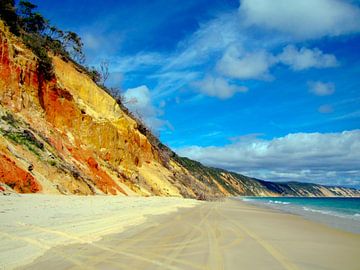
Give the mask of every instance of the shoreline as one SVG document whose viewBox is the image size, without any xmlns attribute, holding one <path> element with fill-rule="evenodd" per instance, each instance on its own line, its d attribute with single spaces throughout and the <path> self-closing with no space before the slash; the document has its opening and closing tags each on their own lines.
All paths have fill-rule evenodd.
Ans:
<svg viewBox="0 0 360 270">
<path fill-rule="evenodd" d="M 269 209 L 274 209 L 282 212 L 299 216 L 307 220 L 326 225 L 330 227 L 349 232 L 353 233 L 360 234 L 360 222 L 359 218 L 351 215 L 339 212 L 333 212 L 332 209 L 322 209 L 316 208 L 316 205 L 304 205 L 291 202 L 291 199 L 308 199 L 308 197 L 266 197 L 240 196 L 238 197 L 233 197 L 234 200 L 240 200 L 255 206 L 262 207 Z M 276 199 L 286 199 L 289 198 L 290 200 L 285 202 L 283 201 L 276 202 Z M 313 199 L 335 199 L 326 197 L 322 198 L 310 198 Z M 359 199 L 355 198 L 349 197 L 348 200 Z"/>
<path fill-rule="evenodd" d="M 0 243 L 0 269 L 13 269 L 30 263 L 51 249 L 60 246 L 65 246 L 78 243 L 89 244 L 100 240 L 107 235 L 121 232 L 144 223 L 152 216 L 161 215 L 175 212 L 182 208 L 193 207 L 201 202 L 189 199 L 166 197 L 131 197 L 109 196 L 75 196 L 32 194 L 22 194 L 18 196 L 0 196 L 0 235 L 2 239 Z"/>
<path fill-rule="evenodd" d="M 222 202 L 203 202 L 190 209 L 182 208 L 175 212 L 162 215 L 150 216 L 147 221 L 139 226 L 130 227 L 122 232 L 109 235 L 96 242 L 63 246 L 50 249 L 42 256 L 37 258 L 34 262 L 18 269 L 48 269 L 49 265 L 54 266 L 58 269 L 85 269 L 181 269 L 238 269 L 240 265 L 247 269 L 352 269 L 356 269 L 360 263 L 360 235 L 338 230 L 319 223 L 309 221 L 297 215 L 289 214 L 276 210 L 252 205 L 242 201 L 226 200 Z"/>
</svg>

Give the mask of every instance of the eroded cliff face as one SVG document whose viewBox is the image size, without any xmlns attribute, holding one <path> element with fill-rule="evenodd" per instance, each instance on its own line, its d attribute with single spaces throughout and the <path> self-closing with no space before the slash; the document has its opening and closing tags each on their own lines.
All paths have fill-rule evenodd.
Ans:
<svg viewBox="0 0 360 270">
<path fill-rule="evenodd" d="M 0 160 L 4 160 L 0 165 L 0 180 L 18 192 L 33 192 L 75 194 L 89 194 L 182 196 L 197 197 L 199 192 L 218 193 L 190 175 L 188 171 L 170 159 L 166 165 L 159 157 L 159 152 L 139 130 L 137 122 L 126 114 L 119 106 L 113 98 L 100 88 L 84 73 L 73 64 L 54 56 L 55 78 L 51 81 L 45 81 L 37 70 L 37 57 L 22 44 L 21 40 L 14 36 L 0 22 Z M 177 180 L 177 175 L 186 178 L 187 184 Z"/>
<path fill-rule="evenodd" d="M 119 106 L 113 98 L 100 88 L 84 73 L 73 64 L 54 56 L 55 78 L 51 81 L 44 81 L 42 75 L 38 73 L 36 56 L 22 44 L 21 40 L 11 34 L 0 20 L 0 182 L 6 185 L 17 192 L 76 194 L 90 195 L 97 194 L 105 194 L 131 196 L 147 196 L 151 195 L 202 198 L 233 195 L 282 195 L 278 190 L 269 188 L 250 178 L 245 177 L 241 179 L 235 175 L 224 171 L 215 172 L 204 166 L 200 172 L 188 167 L 170 151 L 170 158 L 166 162 L 162 159 L 159 147 L 155 146 L 140 132 L 137 122 L 126 114 Z"/>
</svg>

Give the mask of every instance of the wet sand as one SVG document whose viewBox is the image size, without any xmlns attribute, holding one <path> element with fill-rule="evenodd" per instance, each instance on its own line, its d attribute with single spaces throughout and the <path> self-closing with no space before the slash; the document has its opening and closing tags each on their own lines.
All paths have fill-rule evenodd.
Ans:
<svg viewBox="0 0 360 270">
<path fill-rule="evenodd" d="M 328 227 L 324 225 L 305 220 L 301 217 L 251 205 L 236 200 L 227 200 L 223 202 L 203 203 L 193 208 L 185 208 L 173 213 L 149 218 L 146 222 L 138 226 L 134 226 L 121 233 L 109 235 L 98 241 L 85 244 L 77 244 L 52 248 L 32 263 L 20 269 L 170 269 L 359 269 L 360 263 L 360 234 L 355 234 Z"/>
</svg>

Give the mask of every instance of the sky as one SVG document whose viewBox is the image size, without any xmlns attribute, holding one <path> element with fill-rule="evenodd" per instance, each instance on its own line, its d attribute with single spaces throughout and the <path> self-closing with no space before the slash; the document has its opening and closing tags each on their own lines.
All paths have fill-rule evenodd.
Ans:
<svg viewBox="0 0 360 270">
<path fill-rule="evenodd" d="M 61 29 L 75 31 L 82 37 L 87 58 L 86 65 L 97 67 L 101 61 L 109 61 L 111 75 L 105 84 L 110 87 L 118 87 L 129 102 L 127 106 L 141 117 L 160 137 L 163 142 L 180 154 L 200 161 L 207 165 L 223 168 L 261 179 L 275 181 L 302 181 L 331 185 L 360 186 L 360 0 L 211 0 L 124 0 L 120 1 L 110 0 L 68 0 L 56 1 L 34 0 L 42 14 Z"/>
</svg>

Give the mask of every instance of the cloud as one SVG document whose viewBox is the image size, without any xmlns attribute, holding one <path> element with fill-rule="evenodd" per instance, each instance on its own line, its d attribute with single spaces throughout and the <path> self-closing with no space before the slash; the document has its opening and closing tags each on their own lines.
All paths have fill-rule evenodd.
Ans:
<svg viewBox="0 0 360 270">
<path fill-rule="evenodd" d="M 326 36 L 338 36 L 343 34 L 354 33 L 360 31 L 360 9 L 349 1 L 343 0 L 304 0 L 300 1 L 296 0 L 241 0 L 241 4 L 239 10 L 240 17 L 242 17 L 246 25 L 251 26 L 256 26 L 268 30 L 276 31 L 284 34 L 288 36 L 299 40 L 304 39 L 320 38 Z"/>
<path fill-rule="evenodd" d="M 324 114 L 331 113 L 334 111 L 333 107 L 331 105 L 327 104 L 323 105 L 321 105 L 318 109 L 319 112 Z"/>
<path fill-rule="evenodd" d="M 198 66 L 208 62 L 213 56 L 220 53 L 221 54 L 231 44 L 236 43 L 240 43 L 244 37 L 239 30 L 239 18 L 237 12 L 231 12 L 229 13 L 224 13 L 205 23 L 201 23 L 198 30 L 191 34 L 190 36 L 179 42 L 177 50 L 168 61 L 168 63 L 164 68 L 164 70 L 182 69 L 195 66 Z"/>
<path fill-rule="evenodd" d="M 254 136 L 245 137 L 230 144 L 221 147 L 215 146 L 204 147 L 194 146 L 178 149 L 177 151 L 179 155 L 188 157 L 202 162 L 207 165 L 231 170 L 267 180 L 282 181 L 294 180 L 333 184 L 344 184 L 346 181 L 360 183 L 360 169 L 358 160 L 360 160 L 360 130 L 353 130 L 339 133 L 296 133 L 269 140 L 260 139 Z M 344 182 L 338 182 L 340 178 Z"/>
<path fill-rule="evenodd" d="M 138 87 L 129 89 L 124 92 L 124 96 L 126 100 L 131 101 L 126 105 L 130 110 L 141 118 L 153 131 L 157 131 L 163 127 L 166 126 L 170 127 L 170 124 L 166 121 L 163 120 L 159 117 L 162 115 L 162 111 L 155 106 L 152 101 L 151 93 L 147 86 L 143 85 Z"/>
<path fill-rule="evenodd" d="M 245 88 L 247 87 L 231 84 L 226 80 L 223 78 L 219 77 L 215 77 L 208 75 L 201 81 L 194 82 L 193 85 L 197 90 L 206 95 L 214 97 L 217 97 L 221 99 L 226 99 L 231 97 L 238 92 L 245 92 L 249 89 Z"/>
<path fill-rule="evenodd" d="M 240 53 L 239 50 L 233 47 L 230 47 L 223 56 L 217 64 L 217 70 L 222 74 L 229 77 L 239 79 L 265 79 L 270 78 L 269 72 L 269 68 L 274 64 L 275 58 L 270 54 L 263 50 L 261 50 L 254 52 L 250 52 Z"/>
<path fill-rule="evenodd" d="M 347 113 L 346 114 L 333 118 L 335 120 L 353 119 L 355 119 L 360 118 L 360 110 L 358 110 L 353 112 Z"/>
<path fill-rule="evenodd" d="M 310 49 L 303 47 L 298 49 L 293 45 L 289 45 L 284 47 L 282 52 L 278 55 L 274 55 L 262 49 L 254 52 L 248 52 L 233 46 L 229 47 L 217 64 L 216 69 L 222 74 L 231 78 L 246 80 L 249 79 L 271 79 L 270 69 L 274 66 L 280 63 L 289 66 L 292 70 L 297 71 L 313 68 L 326 68 L 338 66 L 338 61 L 334 55 L 324 53 L 320 50 L 316 48 L 314 49 Z"/>
<path fill-rule="evenodd" d="M 232 96 L 242 88 L 240 80 L 272 80 L 271 69 L 280 64 L 286 65 L 294 71 L 304 70 L 311 68 L 326 68 L 338 66 L 338 61 L 334 55 L 325 53 L 316 48 L 297 47 L 293 45 L 284 46 L 288 41 L 295 42 L 296 40 L 285 38 L 280 34 L 273 31 L 266 31 L 260 35 L 253 31 L 252 25 L 260 23 L 256 19 L 261 5 L 267 7 L 267 1 L 254 0 L 253 2 L 259 2 L 259 6 L 254 5 L 251 1 L 243 0 L 239 9 L 221 13 L 209 21 L 200 24 L 197 30 L 179 42 L 175 50 L 164 52 L 140 52 L 136 54 L 117 57 L 112 66 L 114 71 L 121 72 L 127 77 L 126 73 L 131 73 L 130 80 L 138 80 L 147 74 L 144 84 L 156 82 L 155 86 L 152 92 L 153 98 L 159 100 L 175 94 L 181 90 L 185 91 L 192 86 L 194 81 L 199 83 L 198 88 L 203 94 L 224 99 Z M 202 80 L 207 72 L 216 77 L 223 78 L 216 80 Z M 290 8 L 292 4 L 281 4 L 279 0 L 275 0 L 274 5 L 286 6 Z M 311 9 L 319 9 L 321 5 L 312 1 Z M 265 10 L 265 18 L 269 18 L 268 12 L 277 12 Z M 281 20 L 282 24 L 287 19 L 293 20 L 291 16 Z M 318 0 L 322 2 L 333 1 L 338 2 L 337 0 Z M 282 46 L 283 50 L 278 54 L 273 51 L 278 51 Z M 305 0 L 304 6 L 311 5 Z M 350 4 L 342 4 L 340 6 L 350 6 Z M 301 6 L 297 1 L 294 5 Z M 240 86 L 236 87 L 240 82 Z"/>
<path fill-rule="evenodd" d="M 284 48 L 282 53 L 277 57 L 279 62 L 289 66 L 295 71 L 302 70 L 310 68 L 324 68 L 335 67 L 339 64 L 335 56 L 330 54 L 325 54 L 320 50 L 316 48 L 314 49 L 310 49 L 302 47 L 299 51 L 295 46 L 289 45 Z"/>
<path fill-rule="evenodd" d="M 164 64 L 166 61 L 167 56 L 159 53 L 151 52 L 141 52 L 134 55 L 128 56 L 122 56 L 116 57 L 114 61 L 113 62 L 114 70 L 125 73 L 128 72 L 136 71 L 146 69 L 150 67 L 158 67 Z"/>
<path fill-rule="evenodd" d="M 325 96 L 332 95 L 335 91 L 335 85 L 332 83 L 327 83 L 319 81 L 310 81 L 309 83 L 308 81 L 309 91 L 312 93 L 318 96 Z"/>
</svg>

